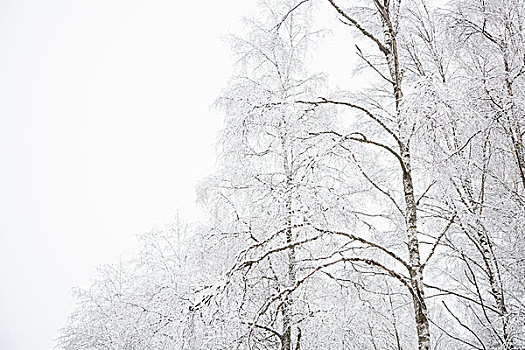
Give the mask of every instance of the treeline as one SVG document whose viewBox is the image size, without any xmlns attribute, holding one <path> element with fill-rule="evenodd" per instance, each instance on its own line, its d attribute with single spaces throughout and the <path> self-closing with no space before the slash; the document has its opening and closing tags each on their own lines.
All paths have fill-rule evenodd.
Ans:
<svg viewBox="0 0 525 350">
<path fill-rule="evenodd" d="M 391 349 L 395 350 L 464 349 L 525 349 L 525 74 L 525 0 L 458 0 L 447 3 L 424 0 L 269 0 L 262 2 L 256 17 L 246 21 L 247 34 L 230 40 L 239 64 L 216 107 L 225 114 L 225 127 L 219 136 L 219 170 L 198 187 L 199 200 L 210 216 L 206 223 L 188 225 L 181 219 L 143 235 L 141 252 L 133 259 L 117 266 L 104 267 L 90 289 L 76 291 L 78 306 L 63 329 L 57 345 L 64 349 L 271 349 L 294 350 L 325 349 Z M 345 90 L 328 84 L 324 74 L 313 74 L 309 66 L 326 34 L 319 12 L 328 9 L 349 34 L 332 53 L 342 65 L 353 60 L 344 54 L 346 46 L 354 45 L 361 77 Z"/>
</svg>

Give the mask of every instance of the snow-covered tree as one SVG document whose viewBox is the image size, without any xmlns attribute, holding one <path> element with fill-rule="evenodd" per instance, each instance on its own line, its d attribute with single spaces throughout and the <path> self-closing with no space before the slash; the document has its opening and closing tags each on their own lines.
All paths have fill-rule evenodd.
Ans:
<svg viewBox="0 0 525 350">
<path fill-rule="evenodd" d="M 188 229 L 181 223 L 142 236 L 143 249 L 135 259 L 103 270 L 91 289 L 78 291 L 79 306 L 62 332 L 59 345 L 66 349 L 385 349 L 522 349 L 525 345 L 525 259 L 524 97 L 525 49 L 523 38 L 525 3 L 521 0 L 461 0 L 448 2 L 421 0 L 269 0 L 262 2 L 256 17 L 246 21 L 246 34 L 230 39 L 237 62 L 235 73 L 216 105 L 225 114 L 225 126 L 219 137 L 219 170 L 201 182 L 198 192 L 210 222 Z M 310 62 L 326 32 L 318 14 L 329 9 L 349 35 L 333 53 L 342 62 L 352 62 L 341 47 L 355 43 L 360 79 L 349 80 L 349 86 L 331 87 L 324 75 L 310 73 Z"/>
</svg>

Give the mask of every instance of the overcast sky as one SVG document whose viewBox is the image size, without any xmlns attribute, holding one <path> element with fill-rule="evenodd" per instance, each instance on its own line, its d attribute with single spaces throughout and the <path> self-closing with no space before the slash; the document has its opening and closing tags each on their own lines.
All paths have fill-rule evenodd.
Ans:
<svg viewBox="0 0 525 350">
<path fill-rule="evenodd" d="M 2 0 L 0 7 L 0 350 L 50 350 L 58 328 L 63 325 L 73 306 L 73 300 L 69 293 L 72 286 L 88 286 L 97 266 L 132 252 L 135 247 L 135 234 L 148 230 L 155 224 L 168 221 L 178 208 L 186 218 L 196 218 L 194 189 L 196 182 L 213 170 L 215 135 L 221 124 L 221 118 L 209 108 L 231 73 L 230 53 L 219 37 L 238 30 L 240 19 L 253 5 L 253 0 L 196 1 L 150 0 Z"/>
</svg>

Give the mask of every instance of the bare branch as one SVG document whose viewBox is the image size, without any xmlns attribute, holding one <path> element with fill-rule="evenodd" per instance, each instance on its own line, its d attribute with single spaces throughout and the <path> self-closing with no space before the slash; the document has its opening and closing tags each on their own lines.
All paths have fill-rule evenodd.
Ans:
<svg viewBox="0 0 525 350">
<path fill-rule="evenodd" d="M 405 214 L 404 212 L 395 200 L 391 194 L 384 190 L 371 179 L 362 168 L 355 158 L 355 157 L 352 153 L 352 157 L 354 160 L 356 165 L 360 171 L 361 173 L 369 183 L 386 196 L 390 199 L 396 208 L 400 213 L 403 217 Z"/>
<path fill-rule="evenodd" d="M 270 327 L 250 322 L 242 321 L 242 323 L 249 325 L 249 326 L 265 330 L 271 333 L 276 336 L 280 339 L 282 338 L 282 335 L 274 329 Z"/>
<path fill-rule="evenodd" d="M 441 234 L 439 235 L 434 244 L 429 255 L 425 261 L 420 268 L 422 272 L 425 267 L 434 254 L 436 250 L 436 249 L 440 242 L 442 238 L 447 232 L 450 227 L 453 223 L 458 213 L 454 213 L 454 214 L 450 219 L 447 225 Z"/>
<path fill-rule="evenodd" d="M 278 24 L 273 28 L 274 30 L 278 31 L 282 25 L 286 20 L 291 13 L 293 12 L 303 4 L 311 0 L 304 0 L 302 1 L 296 5 L 286 13 Z"/>
<path fill-rule="evenodd" d="M 356 45 L 355 45 L 358 51 L 358 57 L 359 57 L 365 61 L 375 72 L 379 74 L 381 78 L 392 84 L 394 84 L 394 81 L 387 77 L 373 64 L 365 57 L 360 48 Z"/>
<path fill-rule="evenodd" d="M 400 155 L 390 147 L 375 141 L 368 140 L 364 134 L 356 132 L 352 133 L 348 135 L 344 136 L 339 133 L 332 131 L 323 131 L 319 132 L 312 132 L 308 134 L 316 136 L 330 134 L 340 137 L 342 141 L 346 140 L 350 140 L 358 142 L 372 145 L 377 146 L 384 149 L 396 157 L 402 169 L 403 173 L 407 173 L 406 167 Z M 356 135 L 360 136 L 359 138 L 350 135 Z"/>
<path fill-rule="evenodd" d="M 482 348 L 486 350 L 486 348 L 484 344 L 477 334 L 469 327 L 462 322 L 449 308 L 444 301 L 442 303 L 446 309 L 460 325 L 472 334 L 480 344 L 482 347 Z"/>
<path fill-rule="evenodd" d="M 386 132 L 392 136 L 400 148 L 402 150 L 402 144 L 399 138 L 380 118 L 376 116 L 366 108 L 352 103 L 341 101 L 335 101 L 320 97 L 321 101 L 305 101 L 299 100 L 295 102 L 298 103 L 316 105 L 327 104 L 342 105 L 350 107 L 359 110 L 363 112 L 370 118 L 383 128 Z"/>
<path fill-rule="evenodd" d="M 314 227 L 314 229 L 320 232 L 325 233 L 343 236 L 355 241 L 362 243 L 371 247 L 376 248 L 384 252 L 391 257 L 402 264 L 408 271 L 411 271 L 411 266 L 396 254 L 388 249 L 376 243 L 374 243 L 363 238 L 356 236 L 352 234 L 339 231 L 326 230 L 320 228 Z"/>
<path fill-rule="evenodd" d="M 375 42 L 379 49 L 383 54 L 387 55 L 390 53 L 387 47 L 377 38 L 371 33 L 359 24 L 356 20 L 351 17 L 339 7 L 337 6 L 333 0 L 328 0 L 328 1 L 336 10 L 339 14 L 347 20 L 355 27 L 364 35 L 369 38 L 373 41 Z"/>
</svg>

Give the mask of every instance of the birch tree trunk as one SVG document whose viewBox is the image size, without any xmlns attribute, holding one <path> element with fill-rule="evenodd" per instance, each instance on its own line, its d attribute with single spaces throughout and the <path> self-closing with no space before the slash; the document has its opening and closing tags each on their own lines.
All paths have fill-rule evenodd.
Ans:
<svg viewBox="0 0 525 350">
<path fill-rule="evenodd" d="M 286 135 L 281 135 L 282 143 L 283 168 L 286 178 L 286 188 L 285 207 L 286 243 L 288 244 L 292 243 L 294 239 L 293 230 L 293 222 L 292 218 L 293 212 L 293 176 L 292 172 L 293 166 L 293 158 Z M 294 302 L 292 294 L 288 294 L 283 303 L 283 329 L 281 343 L 282 341 L 282 350 L 292 350 L 292 310 Z M 287 250 L 287 287 L 294 285 L 296 279 L 295 256 L 295 247 L 292 247 Z"/>
<path fill-rule="evenodd" d="M 419 350 L 427 350 L 431 349 L 430 338 L 430 331 L 427 307 L 424 298 L 423 273 L 421 265 L 420 250 L 417 226 L 417 204 L 414 194 L 414 185 L 411 167 L 410 140 L 410 132 L 407 117 L 403 109 L 403 102 L 402 79 L 396 33 L 390 12 L 389 1 L 385 1 L 382 5 L 378 0 L 374 0 L 382 20 L 385 45 L 387 50 L 385 54 L 391 77 L 399 132 L 399 145 L 402 164 L 402 173 L 403 189 L 406 208 L 405 217 L 407 244 L 410 269 L 410 283 L 413 290 L 413 302 L 417 332 Z"/>
</svg>

